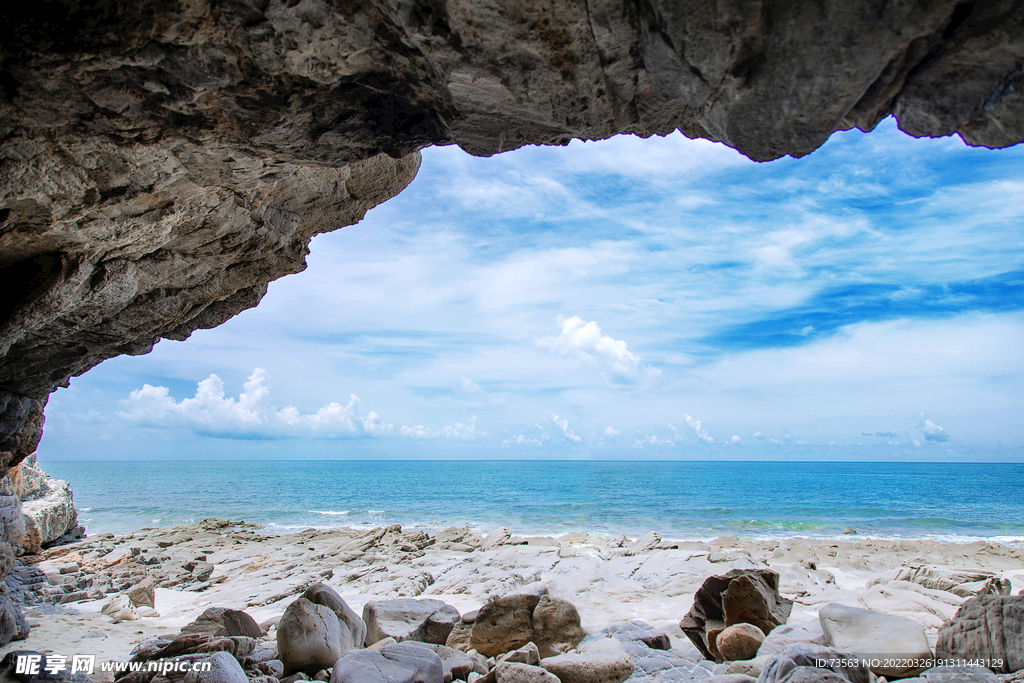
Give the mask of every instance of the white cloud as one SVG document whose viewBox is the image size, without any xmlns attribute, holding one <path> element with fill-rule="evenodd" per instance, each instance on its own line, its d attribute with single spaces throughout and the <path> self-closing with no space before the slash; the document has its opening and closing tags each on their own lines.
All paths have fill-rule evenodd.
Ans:
<svg viewBox="0 0 1024 683">
<path fill-rule="evenodd" d="M 596 321 L 584 322 L 578 315 L 567 318 L 559 316 L 558 323 L 561 328 L 561 333 L 555 337 L 537 339 L 536 343 L 564 356 L 574 357 L 587 363 L 606 367 L 616 378 L 627 378 L 645 375 L 652 377 L 660 375 L 660 370 L 642 363 L 640 356 L 630 351 L 626 342 L 603 334 Z"/>
<path fill-rule="evenodd" d="M 730 443 L 735 444 L 742 444 L 744 443 L 742 439 L 737 435 L 733 435 L 730 440 Z"/>
<path fill-rule="evenodd" d="M 238 399 L 226 395 L 223 381 L 215 373 L 198 383 L 195 397 L 175 401 L 167 387 L 147 385 L 131 392 L 126 402 L 128 410 L 117 414 L 122 418 L 152 426 L 179 424 L 189 427 L 197 433 L 230 438 L 269 438 L 303 435 L 334 437 L 378 436 L 392 433 L 393 425 L 381 420 L 377 412 L 371 411 L 364 417 L 358 413 L 359 397 L 352 393 L 347 404 L 331 402 L 312 414 L 303 414 L 292 405 L 279 410 L 269 404 L 271 389 L 267 372 L 258 366 L 248 378 Z"/>
<path fill-rule="evenodd" d="M 701 428 L 701 421 L 695 420 L 688 414 L 684 414 L 683 416 L 687 424 L 694 432 L 701 441 L 710 444 L 715 442 L 715 439 L 709 435 L 705 430 Z"/>
<path fill-rule="evenodd" d="M 922 412 L 918 416 L 918 429 L 920 429 L 924 437 L 926 442 L 935 442 L 940 443 L 949 441 L 949 437 L 944 428 L 936 424 L 927 418 L 926 414 Z"/>
<path fill-rule="evenodd" d="M 617 430 L 611 426 L 607 426 L 603 433 L 608 436 L 615 436 L 620 434 L 621 432 Z"/>
<path fill-rule="evenodd" d="M 573 430 L 569 428 L 569 424 L 568 420 L 560 420 L 558 415 L 552 413 L 551 418 L 552 422 L 561 429 L 565 437 L 570 441 L 577 443 L 581 442 L 582 438 L 576 435 Z"/>
</svg>

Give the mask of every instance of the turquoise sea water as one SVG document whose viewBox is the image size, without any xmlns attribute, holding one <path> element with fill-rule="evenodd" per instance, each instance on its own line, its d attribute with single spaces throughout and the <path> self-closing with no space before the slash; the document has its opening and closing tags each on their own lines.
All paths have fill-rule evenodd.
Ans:
<svg viewBox="0 0 1024 683">
<path fill-rule="evenodd" d="M 433 529 L 464 523 L 485 532 L 504 525 L 518 533 L 560 534 L 576 530 L 636 536 L 652 529 L 671 539 L 696 539 L 727 535 L 754 537 L 835 537 L 851 526 L 862 535 L 891 538 L 986 539 L 1024 546 L 1024 464 L 720 462 L 432 461 L 261 461 L 257 462 L 42 462 L 52 476 L 71 482 L 86 532 L 127 532 L 143 527 L 175 525 L 213 516 L 264 524 L 267 532 L 280 533 L 308 528 L 363 527 L 400 523 L 403 527 Z"/>
</svg>

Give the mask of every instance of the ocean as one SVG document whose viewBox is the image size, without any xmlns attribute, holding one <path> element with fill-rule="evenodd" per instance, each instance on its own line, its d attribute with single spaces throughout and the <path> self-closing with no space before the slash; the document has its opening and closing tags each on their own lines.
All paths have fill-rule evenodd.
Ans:
<svg viewBox="0 0 1024 683">
<path fill-rule="evenodd" d="M 880 538 L 931 538 L 942 541 L 990 540 L 1024 547 L 1024 464 L 793 462 L 384 461 L 215 462 L 45 462 L 40 465 L 54 477 L 70 481 L 87 533 L 132 531 L 144 527 L 166 527 L 216 517 L 262 524 L 268 533 L 284 533 L 308 528 L 369 527 L 391 524 L 430 530 L 465 524 L 486 533 L 502 525 L 519 534 L 561 535 L 575 530 L 635 537 L 653 529 L 668 539 L 707 539 L 727 535 L 755 538 L 805 537 L 850 539 L 842 531 L 853 527 L 859 535 Z"/>
</svg>

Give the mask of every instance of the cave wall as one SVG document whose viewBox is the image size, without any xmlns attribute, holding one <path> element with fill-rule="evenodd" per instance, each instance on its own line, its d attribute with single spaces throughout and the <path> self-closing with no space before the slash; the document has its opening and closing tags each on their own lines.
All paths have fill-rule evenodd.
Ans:
<svg viewBox="0 0 1024 683">
<path fill-rule="evenodd" d="M 911 136 L 960 135 L 967 144 L 1002 147 L 1024 140 L 1024 4 L 1007 0 L 985 2 L 846 0 L 230 0 L 40 0 L 0 10 L 0 272 L 5 289 L 0 311 L 0 470 L 26 458 L 38 441 L 46 395 L 75 376 L 113 355 L 147 353 L 160 338 L 185 339 L 195 329 L 209 328 L 258 303 L 271 280 L 302 270 L 311 236 L 357 222 L 369 209 L 400 192 L 414 178 L 423 146 L 453 143 L 476 155 L 489 155 L 528 144 L 566 144 L 571 138 L 598 139 L 621 133 L 660 135 L 673 131 L 724 142 L 757 161 L 810 153 L 838 129 L 870 129 L 891 113 Z"/>
</svg>

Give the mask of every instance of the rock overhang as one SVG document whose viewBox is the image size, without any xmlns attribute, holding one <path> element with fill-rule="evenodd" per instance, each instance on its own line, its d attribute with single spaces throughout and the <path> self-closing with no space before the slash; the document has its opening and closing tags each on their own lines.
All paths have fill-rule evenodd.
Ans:
<svg viewBox="0 0 1024 683">
<path fill-rule="evenodd" d="M 889 114 L 912 136 L 959 135 L 967 144 L 1001 148 L 1024 140 L 1024 7 L 1015 2 L 741 1 L 726 4 L 679 0 L 360 0 L 192 0 L 90 1 L 0 9 L 6 27 L 0 61 L 0 270 L 8 284 L 0 321 L 0 466 L 14 465 L 35 449 L 47 393 L 108 357 L 148 352 L 160 338 L 183 339 L 260 302 L 269 281 L 303 269 L 311 236 L 358 222 L 367 210 L 400 192 L 414 178 L 423 146 L 453 144 L 482 157 L 529 144 L 558 144 L 625 133 L 650 136 L 672 132 L 724 142 L 757 161 L 809 154 L 838 129 L 870 130 Z"/>
</svg>

